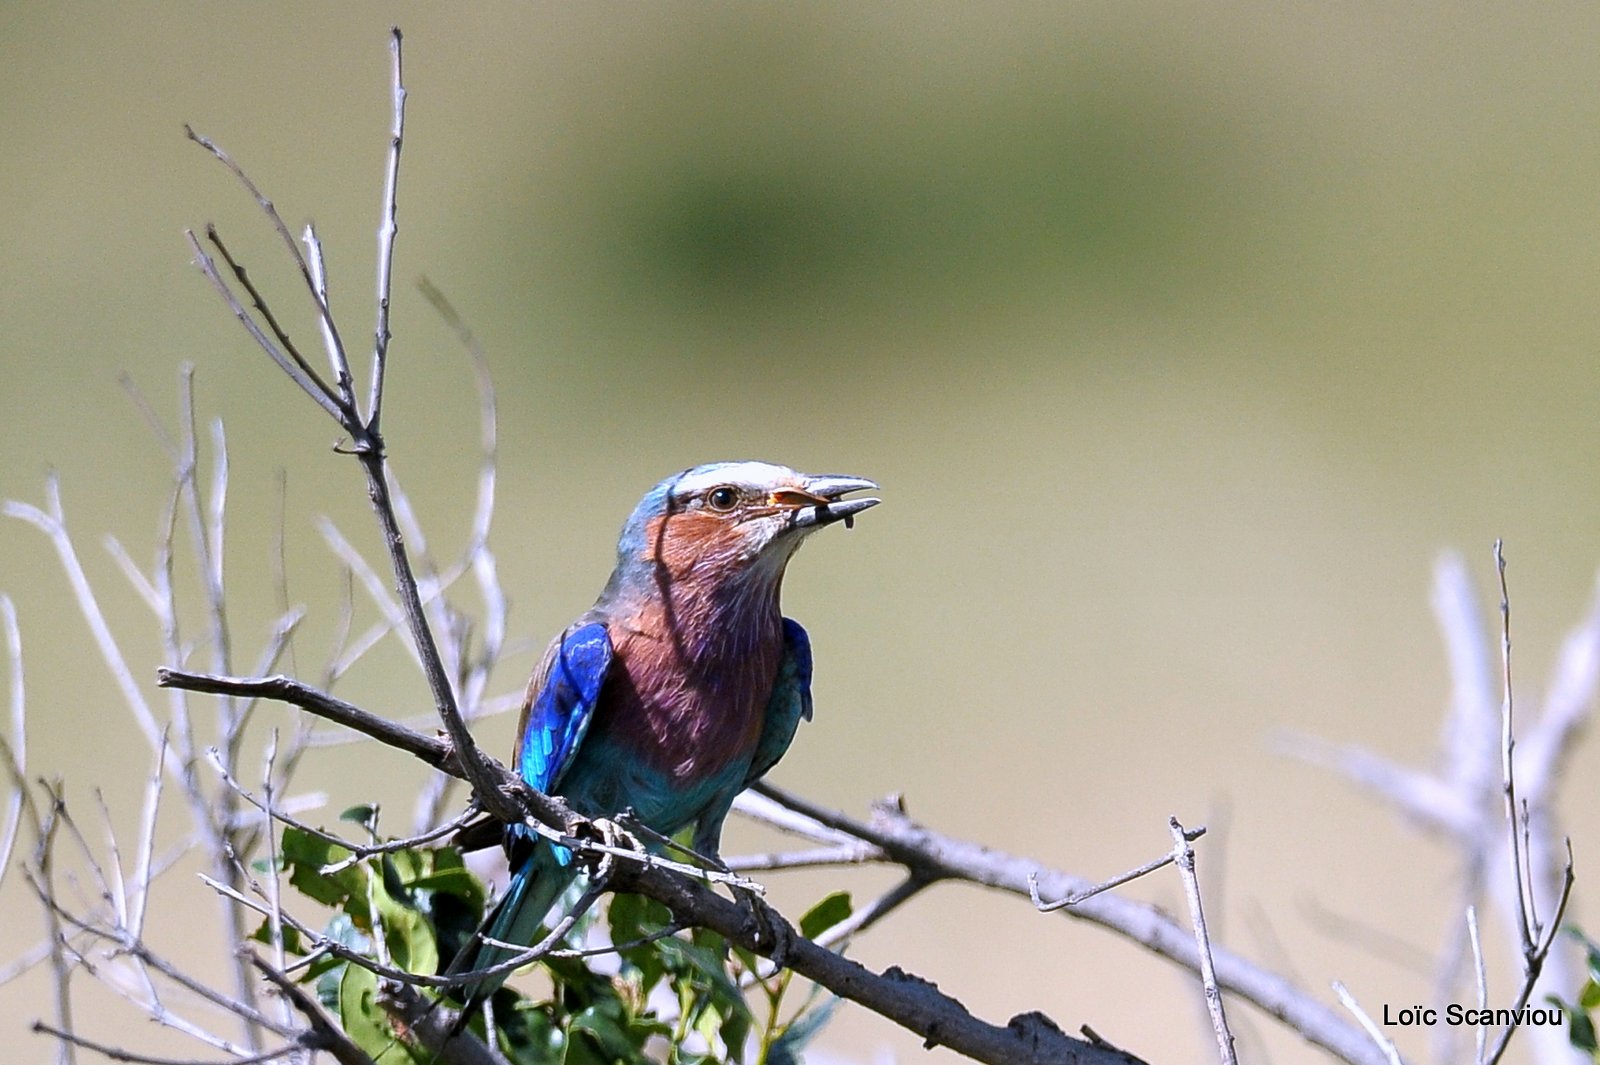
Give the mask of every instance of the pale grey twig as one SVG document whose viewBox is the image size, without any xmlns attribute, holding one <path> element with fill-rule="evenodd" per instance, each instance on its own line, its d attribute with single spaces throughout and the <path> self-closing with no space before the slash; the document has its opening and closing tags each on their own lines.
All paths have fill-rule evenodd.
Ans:
<svg viewBox="0 0 1600 1065">
<path fill-rule="evenodd" d="M 388 584 L 365 558 L 350 542 L 330 519 L 322 517 L 317 520 L 317 527 L 324 540 L 335 555 L 359 582 L 383 617 L 383 626 L 380 636 L 390 631 L 404 631 L 407 623 L 404 610 L 391 594 Z M 404 644 L 414 661 L 421 665 L 420 655 L 414 645 Z M 373 640 L 361 648 L 363 652 L 377 640 Z"/>
<path fill-rule="evenodd" d="M 1475 906 L 1467 906 L 1465 914 L 1465 921 L 1473 959 L 1477 997 L 1477 1006 L 1480 1010 L 1488 1008 L 1488 998 L 1487 972 L 1482 948 Z M 1487 1042 L 1487 1027 L 1479 1024 L 1476 1028 L 1476 1051 L 1473 1062 L 1484 1062 Z"/>
<path fill-rule="evenodd" d="M 405 838 L 363 845 L 355 845 L 345 841 L 338 844 L 352 851 L 346 858 L 323 867 L 318 871 L 325 876 L 331 876 L 368 858 L 380 854 L 415 848 L 452 834 L 477 817 L 481 812 L 475 803 L 469 803 L 464 811 L 450 820 L 419 834 Z"/>
<path fill-rule="evenodd" d="M 844 920 L 824 931 L 815 941 L 819 946 L 833 948 L 873 926 L 894 910 L 909 901 L 928 886 L 929 882 L 914 875 L 909 875 Z"/>
<path fill-rule="evenodd" d="M 266 860 L 268 864 L 267 891 L 271 913 L 268 918 L 272 947 L 277 970 L 281 972 L 286 964 L 286 950 L 282 926 L 281 873 L 280 857 L 273 815 L 274 763 L 277 755 L 278 729 L 271 729 L 263 757 L 262 780 L 263 796 L 262 805 L 268 816 L 263 820 L 266 845 Z M 280 998 L 281 1020 L 287 1025 L 292 1018 L 289 1000 Z"/>
<path fill-rule="evenodd" d="M 47 936 L 51 946 L 49 957 L 52 975 L 57 1024 L 66 1032 L 73 1029 L 73 1014 L 70 983 L 71 967 L 67 958 L 67 943 L 61 921 L 51 900 L 55 898 L 53 879 L 53 851 L 56 831 L 59 824 L 58 808 L 53 804 L 38 826 L 34 862 L 37 878 L 29 877 L 28 881 L 43 904 Z M 76 1048 L 68 1042 L 59 1045 L 58 1060 L 63 1065 L 76 1065 Z"/>
<path fill-rule="evenodd" d="M 895 801 L 877 803 L 870 823 L 833 811 L 764 781 L 753 786 L 767 801 L 787 808 L 786 829 L 810 839 L 856 838 L 882 848 L 894 861 L 933 880 L 960 880 L 1030 897 L 1029 878 L 1036 875 L 1038 889 L 1045 897 L 1064 897 L 1092 886 L 1088 881 L 1057 870 L 1041 869 L 1035 861 L 940 834 L 912 821 Z M 1275 1016 L 1309 1042 L 1352 1064 L 1381 1065 L 1381 1059 L 1362 1030 L 1288 979 L 1223 948 L 1212 947 L 1219 987 Z M 1200 970 L 1193 934 L 1158 908 L 1106 892 L 1061 912 L 1067 916 L 1096 923 L 1193 972 Z"/>
<path fill-rule="evenodd" d="M 34 1032 L 54 1036 L 62 1046 L 85 1049 L 114 1061 L 142 1065 L 257 1065 L 282 1058 L 301 1049 L 300 1045 L 296 1043 L 242 1057 L 232 1057 L 215 1063 L 196 1060 L 144 1055 L 78 1035 L 69 1029 L 57 1027 L 41 1021 L 35 1021 L 31 1027 Z"/>
<path fill-rule="evenodd" d="M 886 857 L 881 851 L 867 844 L 855 842 L 814 848 L 806 850 L 734 856 L 725 860 L 725 864 L 730 871 L 741 872 L 775 871 L 788 869 L 843 865 L 854 865 L 885 861 Z"/>
<path fill-rule="evenodd" d="M 397 189 L 400 158 L 404 135 L 406 91 L 403 83 L 402 36 L 398 27 L 392 27 L 390 42 L 393 110 L 390 145 L 384 185 L 382 219 L 378 232 L 377 279 L 377 309 L 370 393 L 366 420 L 368 429 L 376 434 L 380 425 L 388 346 L 390 339 L 390 309 L 393 255 L 397 226 Z"/>
<path fill-rule="evenodd" d="M 186 230 L 185 235 L 197 266 L 257 344 L 295 384 L 336 420 L 342 417 L 342 404 L 291 343 L 284 347 L 267 336 L 234 293 L 217 268 L 215 261 L 206 253 L 192 230 Z M 220 240 L 214 226 L 206 227 L 208 238 L 224 257 L 240 282 L 253 292 L 253 286 L 242 266 L 233 260 Z M 275 320 L 269 318 L 269 324 L 281 340 L 286 342 L 288 338 L 278 327 Z M 262 306 L 258 296 L 257 308 Z"/>
<path fill-rule="evenodd" d="M 1500 1033 L 1494 1047 L 1485 1061 L 1485 1065 L 1496 1065 L 1504 1055 L 1518 1026 L 1516 1019 L 1531 999 L 1549 953 L 1558 936 L 1572 892 L 1574 880 L 1571 842 L 1568 838 L 1565 842 L 1567 856 L 1560 890 L 1556 903 L 1554 915 L 1540 940 L 1532 944 L 1523 959 L 1524 979 L 1511 1009 L 1513 1019 Z"/>
<path fill-rule="evenodd" d="M 1237 1065 L 1233 1036 L 1228 1026 L 1222 995 L 1218 985 L 1195 867 L 1195 857 L 1187 832 L 1175 816 L 1169 818 L 1169 826 L 1174 843 L 1173 860 L 1180 874 L 1188 904 L 1195 939 L 1204 996 L 1211 1019 L 1222 1065 Z"/>
<path fill-rule="evenodd" d="M 88 624 L 104 662 L 116 682 L 140 729 L 152 749 L 159 747 L 160 729 L 103 615 L 66 527 L 58 477 L 52 472 L 46 479 L 46 509 L 8 499 L 0 509 L 8 516 L 25 521 L 44 533 L 54 547 L 71 586 L 81 613 Z"/>
<path fill-rule="evenodd" d="M 310 268 L 272 201 L 265 196 L 248 175 L 227 153 L 209 139 L 196 133 L 189 125 L 185 124 L 184 129 L 187 136 L 209 152 L 228 169 L 256 201 L 296 264 L 316 307 L 320 322 L 333 337 L 333 344 L 343 350 L 336 324 L 325 301 L 320 298 L 320 290 L 312 279 Z M 354 413 L 353 403 L 349 408 Z"/>
<path fill-rule="evenodd" d="M 327 1014 L 320 1005 L 291 980 L 252 952 L 248 955 L 251 963 L 308 1022 L 311 1030 L 299 1038 L 302 1045 L 327 1052 L 341 1065 L 374 1065 L 373 1059 L 362 1050 Z"/>
<path fill-rule="evenodd" d="M 1470 807 L 1477 807 L 1482 798 L 1497 790 L 1499 773 L 1494 754 L 1498 748 L 1498 715 L 1488 649 L 1482 635 L 1479 602 L 1465 558 L 1456 552 L 1444 552 L 1435 562 L 1431 601 L 1448 660 L 1451 689 L 1450 706 L 1442 724 L 1440 740 L 1444 764 L 1440 776 L 1447 781 L 1446 790 Z"/>
<path fill-rule="evenodd" d="M 10 793 L 3 822 L 0 826 L 0 883 L 4 882 L 21 829 L 21 824 L 26 800 L 27 754 L 25 689 L 21 640 L 14 605 L 8 596 L 0 595 L 0 621 L 3 625 L 8 664 L 10 737 L 0 736 L 0 757 L 5 759 L 10 785 Z"/>
<path fill-rule="evenodd" d="M 1536 728 L 1526 733 L 1519 743 L 1518 766 L 1525 795 L 1542 796 L 1549 794 L 1556 778 L 1575 747 L 1575 741 L 1592 716 L 1595 703 L 1594 694 L 1600 683 L 1600 581 L 1587 615 L 1564 639 L 1551 680 L 1547 687 Z"/>
<path fill-rule="evenodd" d="M 139 596 L 159 619 L 162 615 L 163 606 L 160 594 L 152 583 L 145 577 L 118 538 L 112 534 L 107 534 L 103 540 L 104 546 Z"/>
<path fill-rule="evenodd" d="M 1038 893 L 1037 876 L 1030 876 L 1028 882 L 1030 898 L 1038 912 L 1047 913 L 1078 904 L 1094 896 L 1154 872 L 1177 860 L 1176 852 L 1170 851 L 1160 857 L 1088 888 L 1051 902 L 1045 902 Z M 1204 825 L 1191 829 L 1183 829 L 1184 840 L 1191 843 L 1206 834 L 1207 829 Z"/>
<path fill-rule="evenodd" d="M 329 313 L 319 315 L 319 326 L 340 398 L 347 408 L 354 409 L 355 404 L 353 380 L 346 354 L 332 325 L 331 306 L 323 247 L 313 224 L 308 222 L 302 232 L 302 240 L 305 246 L 310 284 L 321 308 L 327 309 Z"/>
<path fill-rule="evenodd" d="M 1516 925 L 1525 958 L 1534 948 L 1533 927 L 1537 925 L 1522 834 L 1518 829 L 1518 806 L 1516 797 L 1514 759 L 1515 742 L 1509 598 L 1507 589 L 1502 540 L 1496 539 L 1494 546 L 1494 558 L 1499 580 L 1500 594 L 1502 673 L 1504 686 L 1501 718 L 1502 788 L 1511 845 L 1511 857 L 1517 896 Z"/>
<path fill-rule="evenodd" d="M 1381 1030 L 1370 1016 L 1342 983 L 1336 980 L 1332 982 L 1331 986 L 1341 1003 L 1357 1020 L 1361 1027 L 1383 1054 L 1389 1065 L 1405 1065 L 1396 1046 Z"/>
</svg>

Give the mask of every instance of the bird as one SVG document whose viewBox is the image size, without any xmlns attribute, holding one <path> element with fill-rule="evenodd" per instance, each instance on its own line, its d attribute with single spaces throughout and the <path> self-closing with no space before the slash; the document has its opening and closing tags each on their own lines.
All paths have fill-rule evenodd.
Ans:
<svg viewBox="0 0 1600 1065">
<path fill-rule="evenodd" d="M 788 750 L 800 721 L 812 719 L 812 654 L 806 629 L 780 612 L 780 591 L 787 564 L 808 535 L 879 504 L 878 498 L 844 496 L 879 486 L 854 475 L 810 475 L 764 461 L 701 464 L 666 478 L 645 494 L 622 527 L 613 571 L 595 603 L 551 642 L 527 685 L 516 742 L 515 768 L 530 787 L 561 798 L 584 817 L 609 818 L 625 812 L 650 831 L 666 838 L 692 826 L 691 848 L 713 866 L 720 866 L 720 833 L 737 794 L 766 774 Z M 500 966 L 519 952 L 492 943 L 532 944 L 556 901 L 580 874 L 571 851 L 540 837 L 527 824 L 512 824 L 504 831 L 511 876 L 478 938 L 452 968 L 462 972 Z M 462 997 L 470 1006 L 494 994 L 506 973 L 472 982 Z"/>
</svg>

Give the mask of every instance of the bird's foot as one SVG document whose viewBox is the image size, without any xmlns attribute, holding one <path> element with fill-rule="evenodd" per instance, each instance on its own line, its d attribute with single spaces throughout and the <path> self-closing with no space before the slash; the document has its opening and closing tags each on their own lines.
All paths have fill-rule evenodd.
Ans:
<svg viewBox="0 0 1600 1065">
<path fill-rule="evenodd" d="M 746 911 L 747 925 L 753 925 L 753 937 L 758 948 L 762 950 L 779 969 L 786 968 L 792 957 L 796 934 L 789 922 L 757 893 L 741 887 L 733 887 L 736 902 Z"/>
<path fill-rule="evenodd" d="M 648 853 L 646 845 L 634 834 L 612 819 L 596 818 L 588 823 L 588 831 L 582 833 L 588 843 L 600 845 L 606 849 L 599 852 L 593 868 L 594 875 L 603 879 L 608 876 L 618 855 L 632 855 L 642 857 Z"/>
</svg>

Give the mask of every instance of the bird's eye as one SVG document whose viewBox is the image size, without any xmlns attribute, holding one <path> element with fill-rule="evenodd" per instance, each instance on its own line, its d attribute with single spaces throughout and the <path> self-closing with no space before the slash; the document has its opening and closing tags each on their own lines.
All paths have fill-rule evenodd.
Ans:
<svg viewBox="0 0 1600 1065">
<path fill-rule="evenodd" d="M 738 501 L 738 494 L 735 488 L 725 485 L 711 489 L 705 497 L 710 507 L 714 510 L 725 512 L 730 511 L 735 507 Z"/>
</svg>

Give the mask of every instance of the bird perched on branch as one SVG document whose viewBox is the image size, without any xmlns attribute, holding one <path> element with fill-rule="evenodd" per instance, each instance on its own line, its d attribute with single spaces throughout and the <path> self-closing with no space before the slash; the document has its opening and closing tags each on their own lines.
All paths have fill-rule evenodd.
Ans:
<svg viewBox="0 0 1600 1065">
<path fill-rule="evenodd" d="M 701 465 L 670 477 L 645 494 L 622 529 L 614 571 L 595 604 L 552 642 L 530 680 L 519 729 L 515 765 L 532 788 L 561 797 L 586 817 L 609 817 L 627 810 L 644 827 L 668 837 L 693 824 L 693 849 L 718 864 L 721 829 L 736 795 L 771 769 L 788 749 L 800 720 L 811 718 L 811 651 L 805 630 L 780 612 L 780 588 L 787 563 L 808 534 L 877 505 L 878 498 L 842 498 L 877 485 L 858 477 L 805 475 L 783 466 L 749 461 Z M 572 852 L 514 824 L 505 839 L 513 874 L 484 932 L 486 938 L 516 944 L 532 943 L 553 904 L 578 874 Z M 481 943 L 454 967 L 458 971 L 492 967 L 516 956 L 507 948 Z M 503 982 L 504 975 L 472 984 L 467 998 L 480 1001 Z"/>
</svg>

